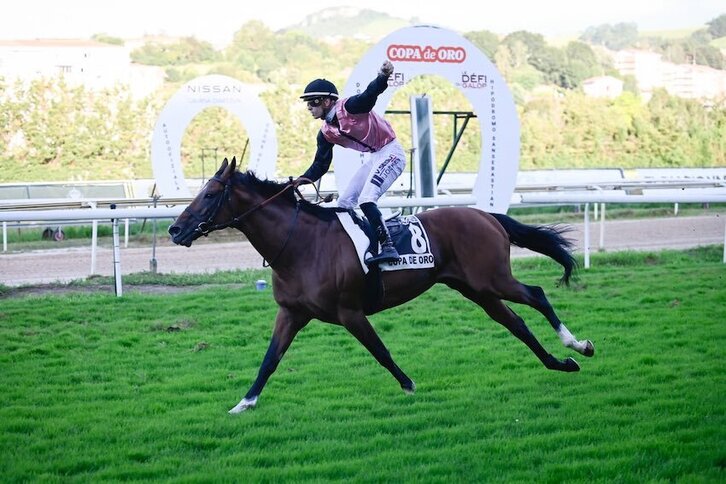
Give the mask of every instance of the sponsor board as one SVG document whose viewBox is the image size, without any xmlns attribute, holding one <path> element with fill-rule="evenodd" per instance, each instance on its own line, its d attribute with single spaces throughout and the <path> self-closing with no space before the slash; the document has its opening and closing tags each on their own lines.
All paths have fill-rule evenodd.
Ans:
<svg viewBox="0 0 726 484">
<path fill-rule="evenodd" d="M 194 79 L 185 84 L 167 103 L 158 118 L 152 135 L 151 150 L 152 167 L 158 194 L 166 198 L 191 196 L 181 165 L 181 144 L 184 131 L 193 118 L 203 110 L 210 107 L 221 107 L 231 112 L 241 121 L 249 137 L 250 155 L 248 169 L 252 170 L 261 178 L 274 177 L 277 154 L 277 143 L 274 123 L 266 107 L 250 87 L 233 78 L 220 75 L 210 75 Z"/>
<path fill-rule="evenodd" d="M 478 173 L 473 192 L 477 200 L 477 207 L 490 212 L 506 213 L 515 187 L 519 162 L 520 132 L 519 121 L 512 95 L 493 63 L 475 46 L 463 36 L 451 31 L 431 26 L 415 26 L 401 29 L 389 35 L 369 50 L 355 67 L 342 92 L 342 98 L 362 92 L 386 58 L 394 64 L 395 71 L 389 79 L 388 88 L 379 98 L 374 110 L 383 115 L 396 91 L 419 75 L 436 75 L 446 78 L 465 95 L 479 121 L 481 144 L 481 155 Z M 360 165 L 365 163 L 367 155 L 335 146 L 333 159 L 336 182 L 339 192 L 345 188 Z"/>
</svg>

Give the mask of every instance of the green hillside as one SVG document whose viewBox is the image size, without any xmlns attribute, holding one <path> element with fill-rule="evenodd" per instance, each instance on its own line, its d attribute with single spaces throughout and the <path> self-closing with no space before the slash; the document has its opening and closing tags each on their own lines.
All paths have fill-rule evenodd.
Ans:
<svg viewBox="0 0 726 484">
<path fill-rule="evenodd" d="M 375 41 L 396 30 L 414 24 L 415 20 L 406 20 L 394 17 L 387 14 L 367 9 L 362 9 L 354 7 L 335 7 L 322 10 L 313 14 L 306 16 L 304 20 L 283 30 L 299 32 L 318 39 L 347 38 L 351 37 Z"/>
</svg>

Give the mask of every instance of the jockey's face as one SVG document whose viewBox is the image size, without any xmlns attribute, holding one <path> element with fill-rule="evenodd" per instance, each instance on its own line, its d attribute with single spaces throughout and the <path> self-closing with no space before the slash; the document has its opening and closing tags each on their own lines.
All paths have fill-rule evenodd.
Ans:
<svg viewBox="0 0 726 484">
<path fill-rule="evenodd" d="M 322 119 L 328 112 L 331 108 L 335 101 L 330 98 L 324 98 L 314 98 L 306 101 L 307 109 L 311 114 L 314 119 Z"/>
</svg>

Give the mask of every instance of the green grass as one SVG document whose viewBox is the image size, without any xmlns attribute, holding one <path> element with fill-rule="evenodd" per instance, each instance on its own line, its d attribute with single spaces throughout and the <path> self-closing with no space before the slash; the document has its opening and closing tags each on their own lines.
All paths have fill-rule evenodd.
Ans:
<svg viewBox="0 0 726 484">
<path fill-rule="evenodd" d="M 720 49 L 726 49 L 726 36 L 723 36 L 716 39 L 713 39 L 709 44 L 714 47 Z"/>
<path fill-rule="evenodd" d="M 583 271 L 571 290 L 552 287 L 561 272 L 553 262 L 539 257 L 514 261 L 515 275 L 525 283 L 542 285 L 562 320 L 577 337 L 593 339 L 597 354 L 590 360 L 576 354 L 583 371 L 572 375 L 547 371 L 523 345 L 456 292 L 439 286 L 403 307 L 371 317 L 374 325 L 398 363 L 419 385 L 416 395 L 404 396 L 394 379 L 342 328 L 313 322 L 298 337 L 260 398 L 257 409 L 232 417 L 226 413 L 250 386 L 268 343 L 276 307 L 269 291 L 255 291 L 252 285 L 219 286 L 229 275 L 211 276 L 195 291 L 168 295 L 69 293 L 55 295 L 0 298 L 0 474 L 3 482 L 49 481 L 92 482 L 121 480 L 203 482 L 363 481 L 368 482 L 723 482 L 726 462 L 725 291 L 726 266 L 721 261 L 721 246 L 681 252 L 596 254 L 592 270 Z M 529 308 L 513 305 L 545 346 L 558 357 L 570 356 L 544 319 Z M 197 279 L 176 281 L 181 284 L 203 283 Z"/>
<path fill-rule="evenodd" d="M 555 206 L 545 207 L 517 207 L 510 209 L 507 213 L 523 223 L 583 223 L 583 216 L 584 204 L 574 205 Z M 674 217 L 674 204 L 608 204 L 606 208 L 605 219 L 610 220 L 634 219 L 668 217 Z M 722 213 L 726 207 L 724 204 L 697 204 L 679 204 L 678 216 L 682 217 L 689 216 L 704 216 Z M 591 203 L 591 217 L 594 217 L 593 208 Z"/>
</svg>

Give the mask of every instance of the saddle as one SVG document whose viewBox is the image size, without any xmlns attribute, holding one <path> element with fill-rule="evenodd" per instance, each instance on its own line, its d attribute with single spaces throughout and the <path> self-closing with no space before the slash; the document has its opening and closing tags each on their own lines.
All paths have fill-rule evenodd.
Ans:
<svg viewBox="0 0 726 484">
<path fill-rule="evenodd" d="M 375 255 L 378 251 L 378 241 L 374 229 L 367 219 L 351 209 L 348 212 L 356 225 L 365 233 L 368 238 L 369 244 L 367 250 L 370 254 Z M 384 219 L 384 222 L 390 234 L 395 247 L 398 248 L 404 227 L 400 220 L 401 212 L 395 212 Z"/>
<path fill-rule="evenodd" d="M 353 210 L 348 210 L 345 215 L 349 215 L 351 223 L 345 223 L 341 213 L 339 218 L 346 231 L 356 247 L 365 277 L 365 292 L 363 304 L 365 313 L 370 314 L 380 311 L 385 292 L 381 272 L 409 269 L 422 269 L 434 267 L 434 259 L 431 252 L 427 234 L 416 216 L 402 216 L 399 212 L 385 219 L 384 221 L 400 257 L 398 261 L 367 266 L 364 262 L 368 254 L 376 254 L 378 250 L 378 241 L 371 225 L 365 218 L 360 216 Z M 357 236 L 362 233 L 367 237 L 367 247 Z M 354 229 L 353 224 L 359 228 Z"/>
</svg>

